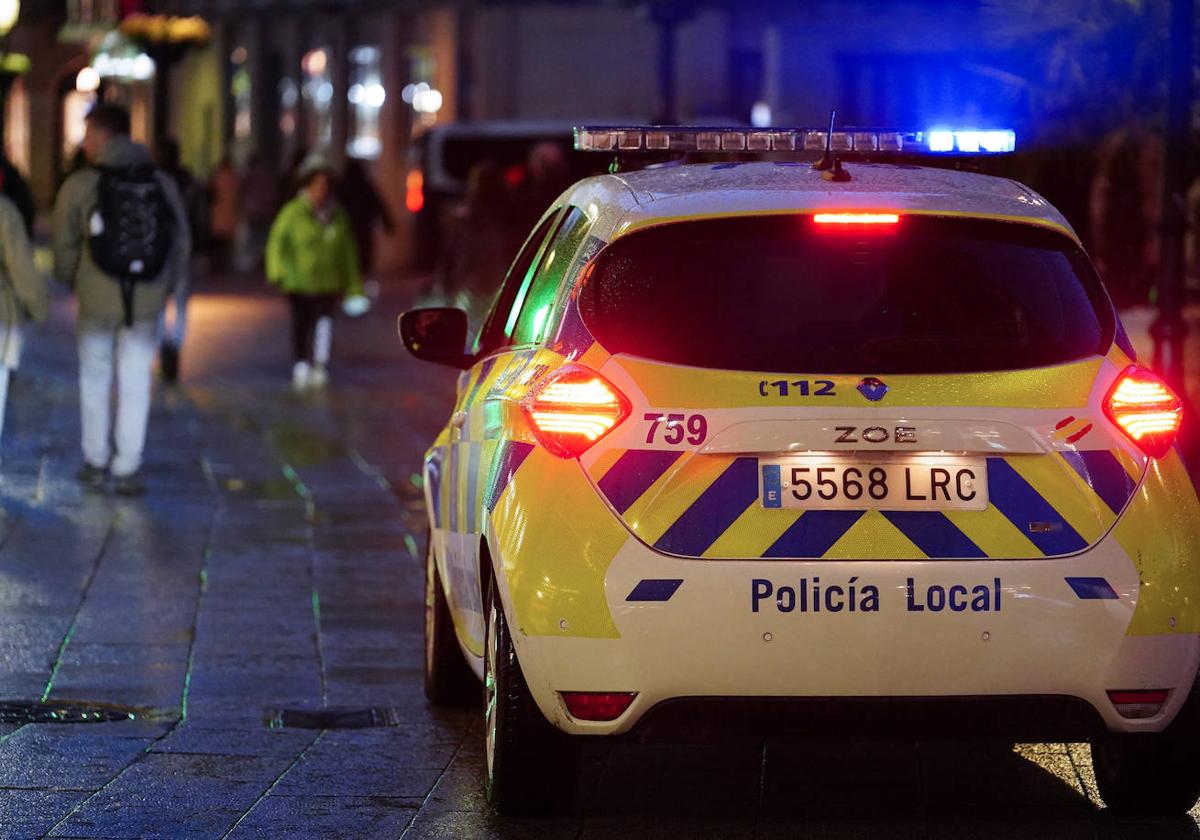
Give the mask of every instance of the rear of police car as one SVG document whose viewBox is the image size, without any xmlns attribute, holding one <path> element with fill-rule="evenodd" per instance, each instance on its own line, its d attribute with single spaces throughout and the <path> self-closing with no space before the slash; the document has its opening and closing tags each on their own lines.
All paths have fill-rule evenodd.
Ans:
<svg viewBox="0 0 1200 840">
<path fill-rule="evenodd" d="M 1100 280 L 1065 220 L 1040 197 L 1011 180 L 902 166 L 847 165 L 852 181 L 833 184 L 809 167 L 757 163 L 690 166 L 620 176 L 633 199 L 609 221 L 605 242 L 572 289 L 549 347 L 569 361 L 539 380 L 522 404 L 537 446 L 514 478 L 553 508 L 556 524 L 544 548 L 555 556 L 523 575 L 518 557 L 505 556 L 522 668 L 539 709 L 561 730 L 575 734 L 639 733 L 715 717 L 727 723 L 790 709 L 815 720 L 838 709 L 848 738 L 902 707 L 932 715 L 966 710 L 974 734 L 1093 739 L 1103 795 L 1130 811 L 1183 811 L 1196 799 L 1194 683 L 1199 652 L 1198 501 L 1175 446 L 1181 402 L 1154 373 L 1138 365 Z M 512 532 L 516 515 L 527 547 L 544 512 L 497 509 L 497 532 Z"/>
</svg>

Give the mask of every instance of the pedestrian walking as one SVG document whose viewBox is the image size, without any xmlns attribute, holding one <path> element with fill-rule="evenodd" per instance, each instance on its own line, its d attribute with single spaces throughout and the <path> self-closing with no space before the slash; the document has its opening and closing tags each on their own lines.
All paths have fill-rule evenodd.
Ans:
<svg viewBox="0 0 1200 840">
<path fill-rule="evenodd" d="M 209 179 L 210 222 L 209 227 L 209 251 L 214 270 L 222 272 L 227 271 L 233 266 L 233 253 L 240 220 L 240 207 L 241 193 L 239 176 L 227 154 L 221 160 Z"/>
<path fill-rule="evenodd" d="M 512 237 L 513 200 L 501 169 L 495 162 L 489 160 L 476 163 L 470 170 L 466 197 L 452 212 L 448 239 L 450 246 L 442 267 L 442 280 L 447 304 L 466 309 L 473 328 L 481 323 L 487 308 L 502 283 L 505 271 L 512 259 Z"/>
<path fill-rule="evenodd" d="M 348 216 L 335 199 L 333 172 L 325 158 L 313 155 L 303 163 L 298 173 L 301 186 L 297 195 L 282 208 L 269 233 L 266 254 L 267 280 L 287 294 L 292 314 L 294 362 L 293 386 L 296 391 L 324 387 L 328 380 L 328 367 L 331 355 L 333 318 L 340 300 L 360 297 L 363 293 L 362 277 Z"/>
<path fill-rule="evenodd" d="M 394 231 L 394 222 L 386 204 L 381 197 L 362 160 L 350 158 L 345 164 L 339 191 L 341 202 L 348 216 L 355 241 L 361 273 L 367 278 L 374 273 L 375 244 L 374 237 L 377 224 L 386 232 Z"/>
<path fill-rule="evenodd" d="M 182 273 L 176 282 L 170 298 L 170 306 L 164 308 L 160 322 L 161 344 L 159 354 L 159 370 L 164 381 L 174 384 L 179 378 L 180 356 L 186 336 L 188 303 L 195 274 L 195 254 L 205 240 L 208 220 L 208 210 L 206 192 L 182 163 L 179 142 L 173 138 L 165 138 L 159 143 L 157 161 L 159 168 L 174 181 L 187 216 L 192 247 Z M 170 321 L 166 318 L 168 307 L 171 312 Z"/>
<path fill-rule="evenodd" d="M 48 314 L 48 291 L 45 277 L 35 267 L 32 248 L 22 212 L 15 202 L 0 195 L 0 432 L 3 427 L 10 374 L 19 364 L 23 341 L 21 326 L 27 320 L 44 321 Z"/>
<path fill-rule="evenodd" d="M 266 239 L 278 208 L 276 196 L 276 176 L 261 154 L 256 151 L 250 155 L 241 175 L 241 201 L 243 220 L 243 237 L 240 260 L 241 267 L 248 271 L 262 270 Z"/>
<path fill-rule="evenodd" d="M 158 343 L 158 324 L 165 300 L 184 271 L 192 244 L 186 215 L 173 179 L 155 167 L 146 148 L 129 139 L 129 113 L 116 105 L 100 104 L 88 114 L 83 146 L 89 165 L 67 178 L 60 190 L 54 207 L 53 246 L 56 276 L 74 290 L 78 301 L 78 336 L 83 463 L 77 478 L 85 485 L 100 489 L 111 471 L 114 492 L 135 496 L 145 491 L 141 471 L 151 394 L 151 370 Z M 116 392 L 113 406 L 114 373 Z"/>
</svg>

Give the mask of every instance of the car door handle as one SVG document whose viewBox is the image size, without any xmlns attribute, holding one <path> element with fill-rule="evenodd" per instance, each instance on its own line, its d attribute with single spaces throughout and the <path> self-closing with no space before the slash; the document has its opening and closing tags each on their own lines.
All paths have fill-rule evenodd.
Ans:
<svg viewBox="0 0 1200 840">
<path fill-rule="evenodd" d="M 467 418 L 467 413 L 464 411 L 456 411 L 452 416 L 450 422 L 452 427 L 460 429 L 465 425 Z"/>
</svg>

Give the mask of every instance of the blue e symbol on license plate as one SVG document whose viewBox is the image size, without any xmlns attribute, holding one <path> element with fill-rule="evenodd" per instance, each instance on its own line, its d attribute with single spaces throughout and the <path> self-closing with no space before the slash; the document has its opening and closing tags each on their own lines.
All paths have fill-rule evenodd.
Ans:
<svg viewBox="0 0 1200 840">
<path fill-rule="evenodd" d="M 762 505 L 767 508 L 780 508 L 782 504 L 781 491 L 781 465 L 762 465 L 762 476 L 763 486 Z"/>
</svg>

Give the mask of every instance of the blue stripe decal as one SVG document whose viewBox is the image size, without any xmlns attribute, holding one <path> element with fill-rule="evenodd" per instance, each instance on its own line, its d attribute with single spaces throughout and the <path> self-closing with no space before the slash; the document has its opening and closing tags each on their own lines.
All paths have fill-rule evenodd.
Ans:
<svg viewBox="0 0 1200 840">
<path fill-rule="evenodd" d="M 1136 484 L 1117 458 L 1108 449 L 1076 452 L 1060 452 L 1063 458 L 1108 506 L 1115 514 L 1119 514 L 1123 509 L 1135 490 Z"/>
<path fill-rule="evenodd" d="M 499 446 L 496 456 L 493 460 L 488 482 L 488 490 L 485 502 L 489 513 L 493 511 L 501 495 L 519 467 L 534 448 L 532 444 L 514 441 L 504 441 Z"/>
<path fill-rule="evenodd" d="M 442 466 L 444 455 L 444 449 L 439 447 L 433 451 L 427 462 L 426 469 L 426 479 L 428 483 L 433 508 L 432 512 L 433 528 L 442 528 L 441 511 L 441 500 L 440 495 L 442 474 Z"/>
<path fill-rule="evenodd" d="M 940 511 L 882 511 L 882 515 L 931 559 L 956 558 L 982 558 L 987 555 Z"/>
<path fill-rule="evenodd" d="M 1072 553 L 1086 548 L 1087 543 L 1041 495 L 1016 472 L 1003 458 L 993 457 L 987 460 L 990 502 L 998 509 L 1029 539 L 1046 555 L 1052 555 Z M 1050 526 L 1050 531 L 1036 531 L 1031 529 L 1031 523 L 1040 523 Z"/>
<path fill-rule="evenodd" d="M 668 602 L 684 581 L 680 579 L 642 579 L 634 588 L 626 598 L 626 602 Z"/>
<path fill-rule="evenodd" d="M 762 556 L 767 557 L 800 557 L 804 558 L 821 557 L 864 515 L 865 511 L 831 510 L 812 510 L 802 514 Z"/>
<path fill-rule="evenodd" d="M 684 556 L 701 556 L 758 498 L 758 461 L 752 457 L 738 457 L 670 527 L 655 544 L 656 549 Z"/>
<path fill-rule="evenodd" d="M 776 464 L 762 466 L 763 493 L 763 507 L 768 508 L 781 508 L 782 483 L 781 478 L 781 465 Z"/>
<path fill-rule="evenodd" d="M 469 408 L 472 404 L 482 385 L 490 373 L 496 362 L 497 357 L 493 356 L 483 360 L 480 364 L 480 370 L 479 375 L 470 393 L 464 402 L 464 408 Z"/>
<path fill-rule="evenodd" d="M 668 468 L 678 460 L 682 452 L 646 450 L 627 450 L 614 464 L 598 483 L 599 488 L 618 513 L 625 513 Z"/>
<path fill-rule="evenodd" d="M 1106 579 L 1102 577 L 1066 577 L 1066 581 L 1080 599 L 1088 600 L 1095 599 L 1119 599 L 1118 595 Z"/>
<path fill-rule="evenodd" d="M 468 448 L 465 528 L 465 533 L 478 533 L 478 509 L 475 498 L 478 481 L 482 446 L 478 443 L 470 443 L 464 445 Z"/>
<path fill-rule="evenodd" d="M 448 526 L 450 531 L 458 532 L 458 502 L 457 487 L 459 464 L 459 445 L 452 444 L 448 447 L 449 451 L 449 464 L 446 479 L 448 495 L 447 504 Z"/>
</svg>

